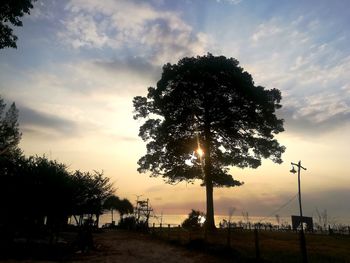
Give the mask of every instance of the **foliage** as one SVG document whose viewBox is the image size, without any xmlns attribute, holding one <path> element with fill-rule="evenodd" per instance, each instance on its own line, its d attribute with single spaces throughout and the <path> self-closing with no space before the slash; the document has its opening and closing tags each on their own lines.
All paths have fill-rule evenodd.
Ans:
<svg viewBox="0 0 350 263">
<path fill-rule="evenodd" d="M 95 171 L 93 173 L 87 172 L 82 172 L 78 170 L 73 173 L 71 178 L 74 191 L 72 199 L 73 199 L 73 204 L 72 213 L 76 215 L 93 214 L 98 215 L 102 214 L 103 208 L 103 204 L 108 197 L 113 193 L 113 188 L 111 183 L 109 183 L 109 178 L 103 176 L 103 173 Z"/>
<path fill-rule="evenodd" d="M 177 64 L 164 64 L 162 76 L 155 87 L 149 87 L 147 97 L 138 96 L 134 98 L 135 119 L 145 119 L 144 123 L 140 128 L 139 135 L 147 144 L 147 152 L 138 162 L 139 166 L 138 171 L 143 172 L 150 171 L 152 176 L 161 176 L 170 183 L 199 180 L 206 186 L 207 198 L 207 224 L 214 228 L 213 186 L 221 187 L 225 186 L 229 187 L 242 185 L 229 174 L 229 166 L 258 168 L 261 164 L 261 158 L 270 158 L 273 162 L 282 163 L 281 155 L 285 149 L 274 139 L 274 135 L 283 131 L 283 120 L 276 117 L 275 110 L 280 108 L 281 93 L 276 89 L 267 90 L 263 87 L 255 85 L 251 75 L 243 70 L 236 59 L 210 55 L 181 59 Z M 199 147 L 204 151 L 204 157 L 196 152 Z"/>
<path fill-rule="evenodd" d="M 19 132 L 18 115 L 18 111 L 16 107 L 15 103 L 12 103 L 6 112 L 6 105 L 0 95 L 0 156 L 6 154 L 10 155 L 18 146 L 19 142 L 21 138 L 21 133 Z"/>
<path fill-rule="evenodd" d="M 120 201 L 119 208 L 117 209 L 122 217 L 124 215 L 126 214 L 130 214 L 133 213 L 133 206 L 129 200 L 125 198 L 121 200 Z"/>
<path fill-rule="evenodd" d="M 11 24 L 14 26 L 22 26 L 23 24 L 20 18 L 25 14 L 30 14 L 30 9 L 33 8 L 33 3 L 37 0 L 2 0 L 0 6 L 0 49 L 7 47 L 17 48 L 16 42 L 18 37 L 13 34 L 13 29 L 8 25 Z"/>
<path fill-rule="evenodd" d="M 19 226 L 30 228 L 44 224 L 44 218 L 46 217 L 48 226 L 58 226 L 67 223 L 68 216 L 75 215 L 81 218 L 85 215 L 95 215 L 98 217 L 102 212 L 102 205 L 105 199 L 112 193 L 113 189 L 108 178 L 104 177 L 102 173 L 97 172 L 91 173 L 87 172 L 85 173 L 78 171 L 72 174 L 67 169 L 66 165 L 46 158 L 45 156 L 41 157 L 36 156 L 27 158 L 22 155 L 12 161 L 15 167 L 7 169 L 9 173 L 0 175 L 0 205 L 1 209 L 0 226 L 3 225 L 16 228 Z M 82 224 L 82 221 L 76 223 Z"/>
<path fill-rule="evenodd" d="M 110 195 L 104 202 L 103 204 L 103 208 L 112 212 L 112 219 L 113 217 L 113 210 L 117 210 L 119 213 L 122 219 L 125 214 L 129 214 L 133 213 L 133 207 L 131 203 L 128 199 L 123 199 L 121 200 L 118 196 L 114 195 Z"/>
<path fill-rule="evenodd" d="M 106 199 L 103 204 L 103 208 L 107 210 L 114 210 L 118 209 L 120 202 L 120 201 L 119 197 L 115 195 L 112 195 L 107 198 Z"/>
<path fill-rule="evenodd" d="M 131 230 L 136 228 L 136 218 L 133 216 L 128 216 L 126 217 L 122 217 L 119 222 L 118 225 L 118 226 L 120 229 L 124 229 Z"/>
<path fill-rule="evenodd" d="M 202 225 L 204 221 L 203 219 L 205 219 L 205 214 L 202 212 L 195 210 L 191 209 L 193 210 L 189 213 L 188 218 L 185 219 L 182 224 L 182 227 L 188 229 L 193 229 L 200 228 Z"/>
</svg>

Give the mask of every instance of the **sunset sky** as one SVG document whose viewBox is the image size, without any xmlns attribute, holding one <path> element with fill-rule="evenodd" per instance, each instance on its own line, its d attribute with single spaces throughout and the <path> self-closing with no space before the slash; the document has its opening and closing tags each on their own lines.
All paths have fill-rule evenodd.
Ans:
<svg viewBox="0 0 350 263">
<path fill-rule="evenodd" d="M 205 211 L 205 191 L 199 184 L 181 183 L 175 186 L 166 184 L 160 179 L 137 173 L 137 161 L 145 152 L 145 144 L 138 136 L 139 121 L 133 120 L 132 97 L 146 94 L 147 87 L 155 85 L 160 76 L 163 63 L 175 63 L 184 56 L 204 55 L 208 53 L 236 58 L 242 67 L 252 75 L 256 84 L 281 90 L 283 107 L 278 113 L 285 121 L 285 132 L 278 136 L 279 142 L 287 148 L 281 166 L 266 159 L 257 170 L 231 168 L 234 178 L 245 182 L 242 187 L 214 189 L 215 212 L 226 216 L 230 207 L 236 207 L 235 215 L 240 215 L 243 210 L 257 216 L 267 216 L 297 194 L 297 176 L 290 173 L 290 162 L 301 162 L 308 170 L 302 172 L 302 191 L 305 216 L 315 215 L 316 208 L 328 211 L 328 215 L 333 221 L 350 223 L 350 73 L 350 2 L 346 0 L 277 1 L 273 0 L 98 0 L 38 0 L 29 16 L 23 18 L 23 27 L 15 29 L 18 39 L 18 49 L 0 49 L 0 94 L 8 102 L 15 101 L 20 111 L 20 127 L 23 134 L 20 146 L 27 155 L 44 155 L 67 164 L 70 170 L 103 170 L 117 188 L 117 195 L 135 200 L 137 194 L 149 199 L 157 213 L 186 214 L 193 208 Z M 298 213 L 296 198 L 292 204 L 279 212 L 282 217 Z"/>
</svg>

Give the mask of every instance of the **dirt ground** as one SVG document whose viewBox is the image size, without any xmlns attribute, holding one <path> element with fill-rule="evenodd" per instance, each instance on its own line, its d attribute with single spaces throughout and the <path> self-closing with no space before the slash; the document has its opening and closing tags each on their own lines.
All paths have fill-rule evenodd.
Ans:
<svg viewBox="0 0 350 263">
<path fill-rule="evenodd" d="M 83 254 L 76 254 L 73 258 L 71 262 L 113 262 L 136 263 L 173 263 L 177 262 L 186 263 L 198 263 L 233 262 L 228 260 L 229 259 L 220 258 L 200 252 L 186 249 L 186 248 L 170 244 L 164 241 L 155 239 L 148 235 L 137 233 L 114 230 L 110 230 L 103 233 L 96 234 L 94 238 L 96 249 Z"/>
</svg>

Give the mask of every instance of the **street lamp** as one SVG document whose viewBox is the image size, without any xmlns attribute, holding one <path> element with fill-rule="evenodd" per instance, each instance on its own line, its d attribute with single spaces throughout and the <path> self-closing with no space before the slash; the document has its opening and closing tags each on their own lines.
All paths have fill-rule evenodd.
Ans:
<svg viewBox="0 0 350 263">
<path fill-rule="evenodd" d="M 302 259 L 304 263 L 307 263 L 307 256 L 306 243 L 303 226 L 303 219 L 302 208 L 301 199 L 300 180 L 300 171 L 301 169 L 306 170 L 301 164 L 301 162 L 300 160 L 297 164 L 292 162 L 291 161 L 292 169 L 289 171 L 294 174 L 297 172 L 298 172 L 298 190 L 300 215 L 301 230 L 300 235 L 300 242 L 302 255 Z M 298 169 L 296 172 L 295 167 L 299 168 Z"/>
</svg>

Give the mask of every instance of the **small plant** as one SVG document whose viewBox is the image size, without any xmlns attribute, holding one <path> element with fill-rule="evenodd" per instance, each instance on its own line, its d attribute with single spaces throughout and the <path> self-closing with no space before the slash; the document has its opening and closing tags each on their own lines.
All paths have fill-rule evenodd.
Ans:
<svg viewBox="0 0 350 263">
<path fill-rule="evenodd" d="M 194 229 L 199 228 L 204 225 L 205 219 L 205 214 L 202 212 L 191 209 L 193 210 L 189 213 L 188 218 L 185 219 L 182 224 L 182 227 L 186 229 Z"/>
</svg>

